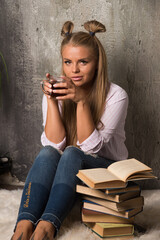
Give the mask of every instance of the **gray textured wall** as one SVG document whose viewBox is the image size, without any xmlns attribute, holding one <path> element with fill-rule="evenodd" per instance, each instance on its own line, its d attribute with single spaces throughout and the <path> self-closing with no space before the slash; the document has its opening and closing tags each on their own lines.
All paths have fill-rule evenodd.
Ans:
<svg viewBox="0 0 160 240">
<path fill-rule="evenodd" d="M 47 1 L 39 0 L 22 1 L 0 0 L 0 50 L 4 55 L 8 68 L 10 83 L 7 84 L 4 69 L 0 60 L 0 68 L 2 72 L 3 80 L 3 106 L 0 110 L 0 153 L 9 152 L 13 160 L 13 172 L 23 181 L 36 155 L 41 147 L 40 138 L 42 127 L 41 102 L 42 94 L 40 87 L 40 82 L 47 71 L 60 73 L 61 63 L 59 52 L 61 38 L 60 33 L 62 25 L 66 20 L 72 20 L 75 24 L 75 30 L 84 29 L 80 26 L 87 20 L 96 19 L 105 24 L 108 32 L 97 35 L 104 45 L 108 57 L 109 75 L 110 80 L 122 86 L 128 93 L 130 101 L 126 126 L 127 146 L 131 157 L 135 157 L 153 168 L 155 174 L 160 177 L 160 167 L 159 163 L 160 153 L 160 88 L 160 70 L 159 66 L 160 58 L 160 27 L 160 0 L 154 0 L 55 0 L 49 0 Z M 160 188 L 160 183 L 157 179 L 152 181 L 146 181 L 142 184 L 144 188 Z"/>
</svg>

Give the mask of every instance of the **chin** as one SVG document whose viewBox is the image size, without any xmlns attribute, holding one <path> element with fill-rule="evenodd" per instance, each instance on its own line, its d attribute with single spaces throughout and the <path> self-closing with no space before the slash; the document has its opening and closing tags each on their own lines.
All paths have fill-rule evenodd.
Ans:
<svg viewBox="0 0 160 240">
<path fill-rule="evenodd" d="M 75 86 L 79 87 L 84 85 L 85 84 L 80 81 L 74 81 L 72 82 L 76 85 Z"/>
</svg>

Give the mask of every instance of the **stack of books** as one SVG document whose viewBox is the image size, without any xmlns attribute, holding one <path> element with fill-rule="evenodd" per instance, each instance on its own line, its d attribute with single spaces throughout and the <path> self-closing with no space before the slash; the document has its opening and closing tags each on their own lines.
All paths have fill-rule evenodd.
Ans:
<svg viewBox="0 0 160 240">
<path fill-rule="evenodd" d="M 89 169 L 80 170 L 77 175 L 82 181 L 82 185 L 77 185 L 76 189 L 77 193 L 81 194 L 83 200 L 82 213 L 82 222 L 87 226 L 101 239 L 133 239 L 134 233 L 134 218 L 138 213 L 142 212 L 144 203 L 144 198 L 141 194 L 140 186 L 133 181 L 137 180 L 157 178 L 152 174 L 152 169 L 147 166 L 139 161 L 135 159 L 129 159 L 127 160 L 118 161 L 110 165 L 107 169 L 103 168 L 99 168 Z"/>
</svg>

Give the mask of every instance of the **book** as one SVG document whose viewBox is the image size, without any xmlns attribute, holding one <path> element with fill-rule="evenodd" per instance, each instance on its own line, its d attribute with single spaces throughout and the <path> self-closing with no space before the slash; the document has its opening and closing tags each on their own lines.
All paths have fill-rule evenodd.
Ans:
<svg viewBox="0 0 160 240">
<path fill-rule="evenodd" d="M 95 197 L 108 200 L 110 201 L 119 202 L 130 199 L 136 197 L 140 196 L 140 192 L 139 190 L 137 191 L 121 193 L 109 195 L 104 192 L 104 191 L 96 189 L 92 189 L 86 186 L 81 185 L 77 185 L 76 188 L 76 192 L 84 195 L 94 196 Z"/>
<path fill-rule="evenodd" d="M 85 184 L 92 188 L 98 189 L 111 188 L 119 188 L 126 187 L 127 185 L 127 181 L 133 180 L 137 180 L 150 179 L 156 178 L 152 173 L 152 169 L 146 165 L 139 161 L 133 158 L 131 159 L 117 161 L 113 163 L 107 168 L 96 168 L 79 170 L 77 177 L 82 180 Z"/>
<path fill-rule="evenodd" d="M 101 237 L 114 237 L 118 236 L 133 235 L 134 231 L 134 225 L 130 224 L 123 224 L 107 223 L 85 223 L 90 229 L 96 233 Z"/>
<path fill-rule="evenodd" d="M 132 217 L 129 219 L 124 218 L 111 215 L 98 212 L 82 208 L 82 222 L 99 222 L 104 223 L 102 222 L 109 223 L 133 223 L 134 221 L 134 217 Z"/>
<path fill-rule="evenodd" d="M 121 202 L 117 203 L 118 202 L 113 202 L 106 200 L 93 197 L 83 196 L 83 199 L 87 200 L 91 203 L 96 203 L 103 206 L 116 211 L 124 211 L 132 208 L 136 208 L 143 207 L 144 203 L 144 198 L 145 197 L 141 196 L 131 199 Z"/>
<path fill-rule="evenodd" d="M 97 239 L 104 240 L 133 240 L 134 239 L 134 235 L 123 236 L 113 237 L 103 237 L 103 238 L 98 235 L 94 232 L 93 233 L 96 237 Z"/>
<path fill-rule="evenodd" d="M 143 208 L 144 207 L 135 208 L 124 211 L 119 212 L 108 208 L 95 203 L 87 202 L 89 201 L 84 200 L 83 204 L 83 208 L 86 209 L 95 211 L 111 215 L 116 216 L 118 216 L 124 218 L 129 218 L 134 216 L 141 212 L 142 212 Z"/>
<path fill-rule="evenodd" d="M 126 187 L 122 188 L 115 188 L 103 189 L 106 194 L 110 195 L 120 193 L 122 193 L 136 191 L 141 191 L 140 187 L 137 183 L 130 181 L 129 181 Z"/>
</svg>

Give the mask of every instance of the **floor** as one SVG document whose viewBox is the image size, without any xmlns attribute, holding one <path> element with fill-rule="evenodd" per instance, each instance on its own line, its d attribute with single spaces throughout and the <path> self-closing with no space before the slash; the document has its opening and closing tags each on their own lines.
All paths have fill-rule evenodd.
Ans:
<svg viewBox="0 0 160 240">
<path fill-rule="evenodd" d="M 147 232 L 143 235 L 138 236 L 133 239 L 138 240 L 160 240 L 160 190 L 144 190 L 142 193 L 143 197 L 144 195 L 145 203 L 143 212 L 137 215 L 135 222 L 141 225 L 147 229 Z M 9 189 L 2 189 L 1 187 L 0 192 L 0 240 L 10 240 L 12 235 L 18 211 L 19 204 L 22 192 L 22 189 L 15 189 L 17 190 Z M 58 240 L 96 240 L 97 238 L 93 233 L 80 222 L 79 205 L 78 203 L 64 222 L 57 237 Z"/>
</svg>

